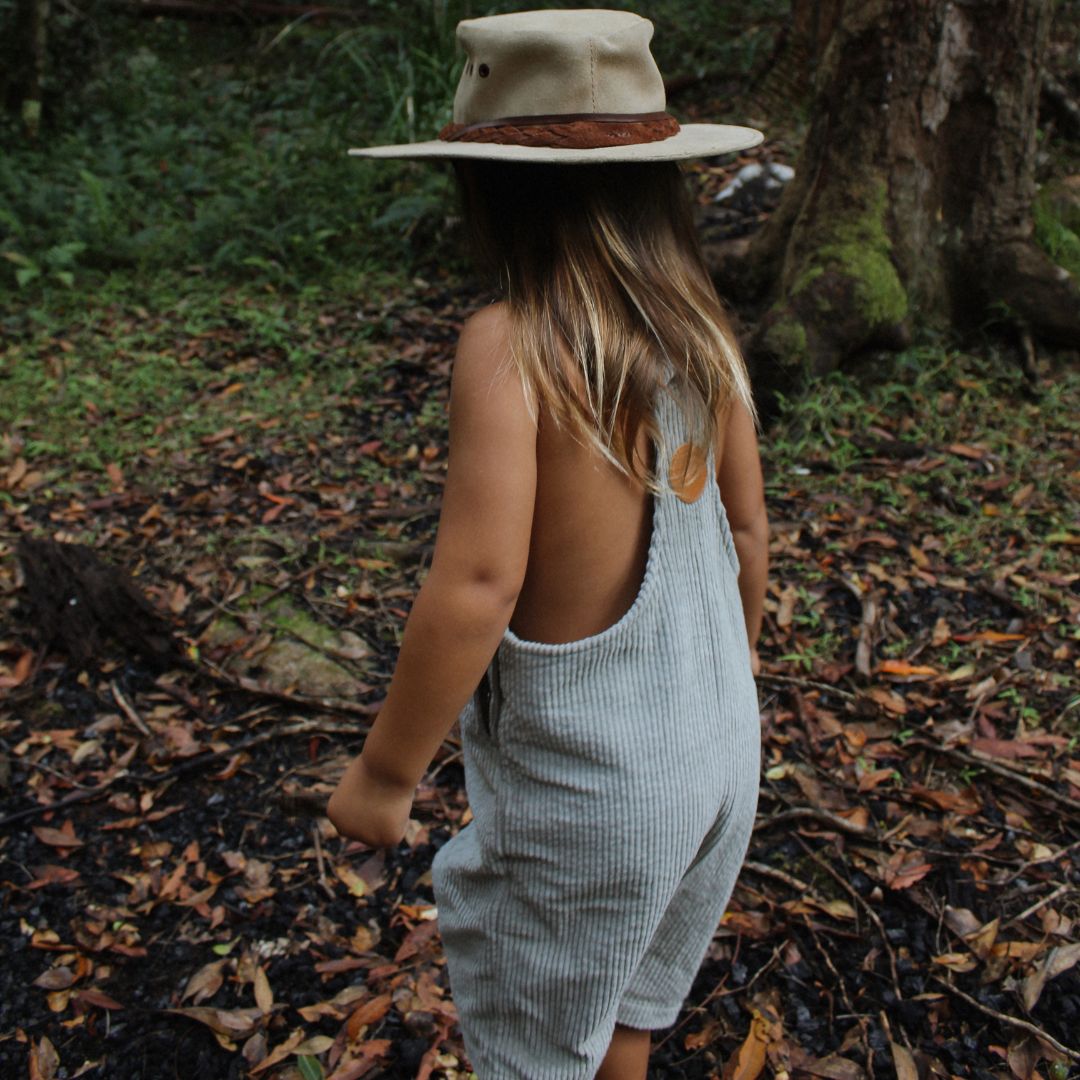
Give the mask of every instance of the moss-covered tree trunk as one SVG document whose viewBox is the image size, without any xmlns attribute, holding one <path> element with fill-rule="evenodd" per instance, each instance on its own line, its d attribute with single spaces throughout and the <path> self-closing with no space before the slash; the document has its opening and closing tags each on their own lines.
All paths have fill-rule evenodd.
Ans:
<svg viewBox="0 0 1080 1080">
<path fill-rule="evenodd" d="M 823 40 L 819 10 L 812 30 L 824 42 L 816 67 L 808 132 L 795 173 L 778 208 L 749 249 L 749 280 L 765 307 L 749 351 L 764 371 L 777 363 L 781 382 L 797 372 L 823 372 L 866 350 L 904 345 L 916 321 L 938 327 L 979 325 L 993 308 L 1008 313 L 1021 329 L 1051 342 L 1080 341 L 1080 289 L 1033 241 L 1031 216 L 1040 74 L 1053 0 L 840 0 L 825 6 L 832 30 Z M 808 6 L 797 0 L 794 14 Z"/>
</svg>

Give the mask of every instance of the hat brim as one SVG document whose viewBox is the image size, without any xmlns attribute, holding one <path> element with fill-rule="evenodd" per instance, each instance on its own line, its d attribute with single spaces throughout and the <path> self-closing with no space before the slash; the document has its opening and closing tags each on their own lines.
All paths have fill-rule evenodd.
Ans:
<svg viewBox="0 0 1080 1080">
<path fill-rule="evenodd" d="M 349 149 L 349 155 L 357 157 L 393 159 L 452 159 L 497 160 L 525 163 L 589 164 L 637 161 L 663 161 L 716 156 L 757 146 L 765 139 L 763 133 L 755 129 L 732 125 L 704 124 L 681 125 L 678 134 L 657 142 L 583 149 L 536 147 L 475 142 L 450 142 L 439 140 L 393 145 Z"/>
</svg>

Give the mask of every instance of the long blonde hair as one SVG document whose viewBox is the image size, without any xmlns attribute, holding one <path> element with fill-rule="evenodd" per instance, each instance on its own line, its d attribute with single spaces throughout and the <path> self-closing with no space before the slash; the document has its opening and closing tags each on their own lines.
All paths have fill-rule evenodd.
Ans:
<svg viewBox="0 0 1080 1080">
<path fill-rule="evenodd" d="M 705 452 L 716 439 L 719 415 L 735 397 L 756 417 L 747 372 L 734 335 L 706 269 L 695 234 L 683 178 L 676 163 L 624 163 L 595 166 L 523 164 L 455 161 L 465 220 L 480 267 L 493 275 L 509 309 L 511 354 L 538 407 L 653 491 L 660 487 L 655 474 L 634 450 L 643 427 L 655 442 L 654 403 L 670 379 L 688 423 L 690 441 Z"/>
</svg>

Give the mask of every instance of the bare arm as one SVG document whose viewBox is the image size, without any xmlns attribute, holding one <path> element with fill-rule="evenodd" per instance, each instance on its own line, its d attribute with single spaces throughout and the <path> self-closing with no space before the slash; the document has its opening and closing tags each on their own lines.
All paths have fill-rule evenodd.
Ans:
<svg viewBox="0 0 1080 1080">
<path fill-rule="evenodd" d="M 374 845 L 396 843 L 404 829 L 416 784 L 485 671 L 510 620 L 526 572 L 536 480 L 536 426 L 528 411 L 520 379 L 508 362 L 504 313 L 491 307 L 470 319 L 463 332 L 454 366 L 451 386 L 449 467 L 431 569 L 408 618 L 389 693 L 359 757 L 352 762 L 330 801 L 329 816 L 339 831 Z"/>
<path fill-rule="evenodd" d="M 730 525 L 740 568 L 739 583 L 748 639 L 756 675 L 758 666 L 757 644 L 760 633 L 768 569 L 768 546 L 769 530 L 764 498 L 764 488 L 759 450 L 752 418 L 743 404 L 735 399 L 729 410 L 721 449 L 718 455 L 717 478 Z"/>
</svg>

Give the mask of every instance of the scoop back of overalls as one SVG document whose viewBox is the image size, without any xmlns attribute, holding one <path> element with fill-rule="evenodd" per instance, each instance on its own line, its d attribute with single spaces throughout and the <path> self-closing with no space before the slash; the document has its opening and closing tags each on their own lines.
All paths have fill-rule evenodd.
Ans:
<svg viewBox="0 0 1080 1080">
<path fill-rule="evenodd" d="M 617 623 L 593 636 L 562 645 L 526 641 L 507 630 L 480 689 L 461 717 L 467 787 L 474 819 L 436 854 L 432 875 L 451 983 L 472 1065 L 481 1080 L 585 1080 L 595 1075 L 617 1022 L 636 1028 L 663 1028 L 674 1022 L 731 894 L 748 845 L 757 803 L 760 735 L 758 705 L 738 585 L 738 561 L 709 455 L 705 488 L 692 502 L 668 489 L 654 497 L 652 534 L 644 577 L 634 603 Z M 657 476 L 667 478 L 673 453 L 687 441 L 682 413 L 666 392 L 656 407 L 660 435 Z"/>
</svg>

